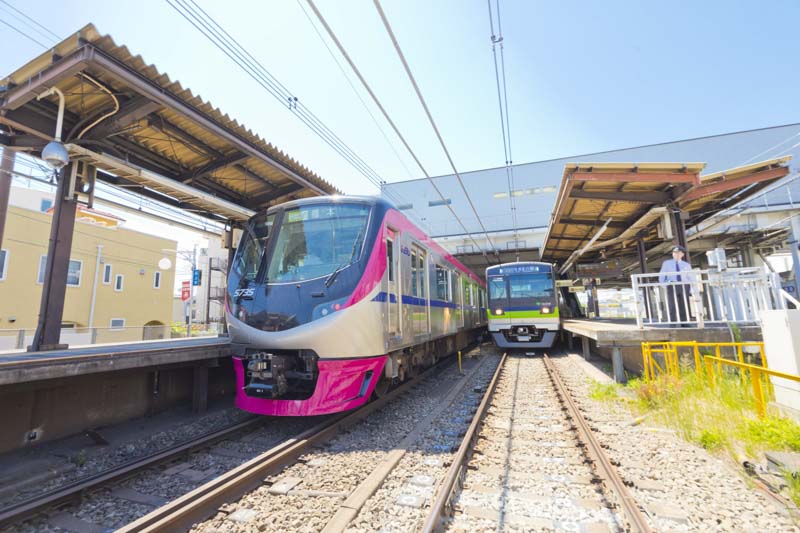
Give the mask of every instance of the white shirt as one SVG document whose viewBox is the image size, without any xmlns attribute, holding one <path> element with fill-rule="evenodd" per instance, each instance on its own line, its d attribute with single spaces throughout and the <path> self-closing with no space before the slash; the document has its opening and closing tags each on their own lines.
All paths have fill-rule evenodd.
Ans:
<svg viewBox="0 0 800 533">
<path fill-rule="evenodd" d="M 692 267 L 688 262 L 681 260 L 669 259 L 664 261 L 660 270 L 659 282 L 663 283 L 670 282 L 684 281 L 688 282 L 693 281 L 693 276 L 691 273 Z M 680 275 L 680 281 L 678 278 Z"/>
</svg>

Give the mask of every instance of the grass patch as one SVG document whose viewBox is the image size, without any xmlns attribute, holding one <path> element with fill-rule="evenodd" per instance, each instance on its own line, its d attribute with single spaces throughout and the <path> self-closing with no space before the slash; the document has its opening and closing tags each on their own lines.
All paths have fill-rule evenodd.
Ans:
<svg viewBox="0 0 800 533">
<path fill-rule="evenodd" d="M 742 382 L 738 375 L 726 375 L 718 379 L 716 388 L 711 388 L 706 380 L 691 372 L 686 372 L 679 378 L 664 376 L 650 383 L 639 380 L 632 380 L 627 387 L 635 393 L 636 401 L 633 406 L 641 415 L 646 413 L 657 423 L 673 429 L 684 438 L 711 451 L 727 450 L 733 454 L 743 451 L 752 457 L 768 450 L 783 450 L 800 451 L 800 425 L 787 418 L 771 416 L 759 419 L 756 414 L 749 381 Z M 800 495 L 800 483 L 798 489 Z"/>
<path fill-rule="evenodd" d="M 786 472 L 783 476 L 786 482 L 788 494 L 791 499 L 795 505 L 800 506 L 800 479 L 797 475 L 790 472 Z"/>
<path fill-rule="evenodd" d="M 596 381 L 592 381 L 590 385 L 590 391 L 589 395 L 592 399 L 600 401 L 612 401 L 618 399 L 618 386 L 614 383 L 603 383 Z"/>
</svg>

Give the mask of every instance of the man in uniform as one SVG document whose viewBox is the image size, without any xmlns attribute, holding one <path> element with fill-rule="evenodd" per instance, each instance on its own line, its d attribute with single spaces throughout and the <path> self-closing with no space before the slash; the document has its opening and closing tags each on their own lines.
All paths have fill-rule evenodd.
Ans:
<svg viewBox="0 0 800 533">
<path fill-rule="evenodd" d="M 691 265 L 683 259 L 686 249 L 677 245 L 671 249 L 671 258 L 664 261 L 660 270 L 659 282 L 667 285 L 667 322 L 679 322 L 684 323 L 691 318 L 689 310 L 689 296 L 691 292 L 689 284 L 692 280 Z"/>
</svg>

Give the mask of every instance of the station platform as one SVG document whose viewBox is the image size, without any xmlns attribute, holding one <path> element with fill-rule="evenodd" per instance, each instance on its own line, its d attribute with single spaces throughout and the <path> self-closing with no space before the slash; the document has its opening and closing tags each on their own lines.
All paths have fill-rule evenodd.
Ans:
<svg viewBox="0 0 800 533">
<path fill-rule="evenodd" d="M 612 361 L 614 378 L 618 382 L 626 382 L 625 370 L 639 374 L 642 370 L 641 342 L 677 342 L 686 341 L 709 342 L 730 342 L 735 340 L 733 331 L 726 327 L 707 327 L 703 328 L 689 327 L 660 327 L 646 326 L 642 328 L 637 327 L 635 319 L 593 318 L 595 319 L 567 319 L 563 321 L 563 329 L 570 335 L 568 340 L 570 347 L 574 338 L 580 338 L 582 343 L 582 354 L 587 361 L 591 356 L 593 351 L 598 355 Z M 761 328 L 756 326 L 737 326 L 743 341 L 761 341 Z"/>
<path fill-rule="evenodd" d="M 141 342 L 82 346 L 61 350 L 42 352 L 27 352 L 19 350 L 0 352 L 0 386 L 99 373 L 179 364 L 184 365 L 207 360 L 212 360 L 229 355 L 229 337 L 200 337 Z"/>
</svg>

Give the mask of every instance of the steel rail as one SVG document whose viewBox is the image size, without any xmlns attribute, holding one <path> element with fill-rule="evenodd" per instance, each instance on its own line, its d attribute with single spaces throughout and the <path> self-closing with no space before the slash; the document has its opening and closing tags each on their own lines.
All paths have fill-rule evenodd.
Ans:
<svg viewBox="0 0 800 533">
<path fill-rule="evenodd" d="M 507 358 L 507 353 L 504 353 L 467 431 L 439 490 L 422 529 L 423 533 L 431 533 L 439 527 L 441 518 L 448 509 L 448 505 L 456 485 L 459 481 L 474 448 L 474 444 L 479 434 L 478 430 L 485 415 Z"/>
<path fill-rule="evenodd" d="M 544 354 L 544 362 L 550 378 L 575 424 L 581 439 L 586 445 L 586 449 L 597 468 L 602 480 L 616 495 L 619 499 L 632 531 L 644 533 L 651 533 L 652 529 L 618 473 L 605 453 L 586 420 L 559 375 L 553 363 L 548 356 Z"/>
<path fill-rule="evenodd" d="M 276 473 L 293 462 L 312 447 L 331 438 L 343 430 L 360 421 L 419 384 L 421 380 L 441 368 L 438 364 L 428 369 L 417 377 L 404 383 L 384 396 L 351 413 L 343 414 L 321 423 L 293 438 L 159 508 L 116 531 L 120 533 L 147 532 L 170 532 L 187 529 L 217 512 L 220 506 L 241 496 L 263 483 L 265 477 Z"/>
<path fill-rule="evenodd" d="M 0 513 L 0 527 L 4 527 L 13 523 L 17 523 L 50 507 L 81 498 L 86 492 L 97 488 L 108 483 L 132 476 L 140 471 L 182 455 L 203 448 L 228 437 L 233 433 L 260 424 L 264 420 L 259 417 L 252 417 L 244 421 L 222 429 L 201 436 L 195 439 L 167 448 L 144 457 L 130 461 L 118 466 L 78 480 L 35 497 L 9 506 Z"/>
</svg>

